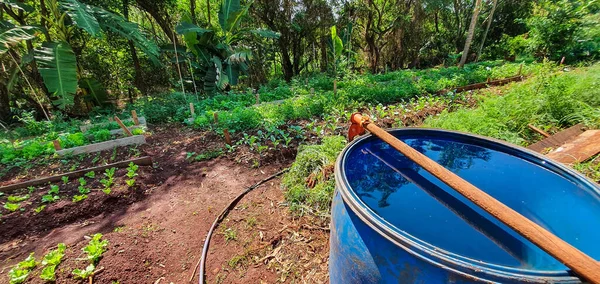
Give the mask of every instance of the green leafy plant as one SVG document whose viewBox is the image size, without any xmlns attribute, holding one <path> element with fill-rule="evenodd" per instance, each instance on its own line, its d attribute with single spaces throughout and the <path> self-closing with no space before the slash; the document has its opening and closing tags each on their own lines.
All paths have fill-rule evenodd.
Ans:
<svg viewBox="0 0 600 284">
<path fill-rule="evenodd" d="M 27 195 L 21 196 L 12 196 L 12 195 L 7 198 L 8 201 L 12 203 L 18 203 L 26 200 L 30 198 L 30 196 L 28 193 Z"/>
<path fill-rule="evenodd" d="M 34 210 L 35 213 L 38 214 L 46 208 L 46 205 L 41 205 L 36 208 Z"/>
<path fill-rule="evenodd" d="M 237 240 L 237 232 L 236 230 L 231 228 L 227 228 L 223 233 L 226 242 Z"/>
<path fill-rule="evenodd" d="M 102 129 L 92 133 L 95 142 L 101 142 L 111 140 L 112 136 L 110 130 L 106 129 Z"/>
<path fill-rule="evenodd" d="M 131 131 L 133 135 L 142 135 L 144 132 L 144 130 L 140 128 L 135 128 Z"/>
<path fill-rule="evenodd" d="M 74 195 L 72 199 L 72 202 L 76 203 L 84 200 L 88 198 L 88 195 L 86 194 L 82 194 L 80 195 Z"/>
<path fill-rule="evenodd" d="M 93 275 L 95 270 L 95 265 L 93 264 L 89 264 L 84 270 L 78 269 L 74 269 L 72 272 L 72 273 L 76 278 L 85 280 L 86 279 L 87 279 Z"/>
<path fill-rule="evenodd" d="M 32 186 L 28 186 L 30 187 L 27 187 L 29 194 L 32 194 L 36 189 L 36 188 Z"/>
<path fill-rule="evenodd" d="M 91 172 L 88 172 L 84 175 L 87 177 L 92 179 L 95 178 L 96 175 L 94 171 L 89 171 Z"/>
<path fill-rule="evenodd" d="M 88 245 L 82 249 L 83 251 L 87 253 L 87 257 L 89 261 L 90 260 L 92 264 L 97 264 L 100 259 L 105 251 L 109 243 L 108 240 L 101 240 L 103 235 L 99 233 L 95 234 L 94 234 Z"/>
<path fill-rule="evenodd" d="M 135 178 L 134 177 L 138 176 L 137 171 L 139 167 L 139 166 L 131 162 L 128 167 L 127 170 L 126 176 L 130 179 L 126 180 L 126 184 L 130 187 L 134 186 L 135 182 Z"/>
<path fill-rule="evenodd" d="M 6 202 L 3 207 L 4 208 L 11 212 L 15 212 L 16 211 L 20 208 L 20 204 L 18 203 L 16 203 Z"/>
<path fill-rule="evenodd" d="M 34 253 L 31 253 L 25 260 L 19 263 L 9 271 L 8 276 L 9 274 L 9 284 L 17 284 L 24 283 L 32 270 L 39 264 L 35 261 Z"/>
<path fill-rule="evenodd" d="M 87 185 L 87 181 L 83 178 L 80 178 L 78 179 L 80 186 L 84 186 Z"/>
<path fill-rule="evenodd" d="M 61 179 L 64 185 L 66 185 L 69 181 L 69 177 L 67 176 L 63 176 Z"/>
<path fill-rule="evenodd" d="M 42 260 L 42 265 L 44 267 L 40 275 L 40 278 L 46 281 L 50 282 L 54 282 L 56 279 L 56 273 L 55 275 L 56 267 L 61 263 L 63 256 L 64 258 L 64 253 L 66 249 L 66 245 L 63 243 L 59 243 L 57 249 L 53 250 L 44 256 Z"/>
<path fill-rule="evenodd" d="M 114 184 L 114 177 L 116 169 L 116 168 L 112 167 L 114 168 L 106 169 L 104 175 L 107 178 L 105 179 L 101 179 L 100 182 L 104 187 L 102 190 L 105 194 L 110 194 L 112 185 Z"/>
</svg>

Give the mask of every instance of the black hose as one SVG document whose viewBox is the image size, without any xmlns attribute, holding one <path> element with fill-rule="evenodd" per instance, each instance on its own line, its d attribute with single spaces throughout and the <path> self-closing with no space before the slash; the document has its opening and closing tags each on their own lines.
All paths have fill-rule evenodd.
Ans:
<svg viewBox="0 0 600 284">
<path fill-rule="evenodd" d="M 204 244 L 200 261 L 199 282 L 201 284 L 205 284 L 205 263 L 211 237 L 215 228 L 216 228 L 227 214 L 237 203 L 243 197 L 248 193 L 264 183 L 269 181 L 275 178 L 288 171 L 289 167 L 268 177 L 249 187 L 232 200 L 228 206 L 219 214 L 213 223 L 206 237 Z"/>
</svg>

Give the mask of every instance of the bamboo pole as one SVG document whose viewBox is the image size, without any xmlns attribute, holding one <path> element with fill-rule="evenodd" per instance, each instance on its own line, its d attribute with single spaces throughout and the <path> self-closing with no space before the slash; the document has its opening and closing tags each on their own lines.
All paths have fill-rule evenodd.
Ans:
<svg viewBox="0 0 600 284">
<path fill-rule="evenodd" d="M 136 110 L 132 110 L 131 113 L 132 114 L 132 118 L 133 120 L 135 125 L 139 125 L 140 124 Z"/>
<path fill-rule="evenodd" d="M 371 122 L 369 118 L 357 113 L 351 116 L 352 123 L 361 126 L 390 145 L 395 149 L 465 197 L 525 238 L 574 271 L 577 275 L 591 283 L 600 284 L 600 264 L 595 260 L 534 222 L 528 219 L 483 191 L 463 179 L 434 161 L 388 133 Z"/>
</svg>

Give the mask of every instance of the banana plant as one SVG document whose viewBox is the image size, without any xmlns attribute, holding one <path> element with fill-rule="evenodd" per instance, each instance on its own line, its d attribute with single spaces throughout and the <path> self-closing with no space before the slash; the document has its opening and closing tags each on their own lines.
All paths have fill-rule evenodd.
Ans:
<svg viewBox="0 0 600 284">
<path fill-rule="evenodd" d="M 239 76 L 248 70 L 248 63 L 252 58 L 252 52 L 242 44 L 242 40 L 249 39 L 254 35 L 275 39 L 279 38 L 279 34 L 269 30 L 242 28 L 241 23 L 246 16 L 252 3 L 242 6 L 239 0 L 223 0 L 218 14 L 219 18 L 220 34 L 213 26 L 205 29 L 192 24 L 190 18 L 183 18 L 181 23 L 176 28 L 177 33 L 183 36 L 187 49 L 193 56 L 196 61 L 192 64 L 196 70 L 195 78 L 201 78 L 201 84 L 204 91 L 210 93 L 218 89 L 223 90 L 230 86 L 237 84 Z"/>
<path fill-rule="evenodd" d="M 47 0 L 49 15 L 44 16 L 49 29 L 54 30 L 58 40 L 53 42 L 45 43 L 35 50 L 35 57 L 40 66 L 39 70 L 46 86 L 58 99 L 54 101 L 60 109 L 64 109 L 74 104 L 74 95 L 80 90 L 82 95 L 89 95 L 93 97 L 90 101 L 102 105 L 106 100 L 106 92 L 99 89 L 99 82 L 91 78 L 82 78 L 78 68 L 77 59 L 70 44 L 71 37 L 75 29 L 80 29 L 95 37 L 102 37 L 104 33 L 109 32 L 114 33 L 134 42 L 137 47 L 146 54 L 151 61 L 158 63 L 159 49 L 154 43 L 146 38 L 135 23 L 128 22 L 120 16 L 98 7 L 82 3 L 76 0 Z M 10 40 L 10 37 L 4 37 L 0 36 L 0 43 Z M 65 24 L 68 17 L 74 25 Z"/>
</svg>

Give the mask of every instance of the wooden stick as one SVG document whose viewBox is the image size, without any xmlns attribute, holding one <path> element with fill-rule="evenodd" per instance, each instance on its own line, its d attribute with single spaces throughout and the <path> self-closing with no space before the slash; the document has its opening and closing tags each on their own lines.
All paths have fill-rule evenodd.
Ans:
<svg viewBox="0 0 600 284">
<path fill-rule="evenodd" d="M 351 120 L 355 124 L 360 125 L 387 143 L 430 173 L 503 223 L 573 270 L 577 275 L 591 283 L 600 284 L 600 264 L 595 260 L 534 222 L 528 219 L 491 196 L 429 158 L 375 125 L 368 118 L 358 114 L 353 114 Z"/>
<path fill-rule="evenodd" d="M 523 63 L 521 63 L 519 69 L 517 76 L 521 76 L 523 65 Z"/>
<path fill-rule="evenodd" d="M 136 110 L 132 110 L 131 112 L 132 116 L 132 118 L 134 122 L 135 125 L 139 125 L 140 124 L 137 114 Z"/>
<path fill-rule="evenodd" d="M 213 113 L 214 123 L 217 124 L 218 124 L 218 113 L 216 112 Z"/>
<path fill-rule="evenodd" d="M 256 102 L 257 105 L 260 104 L 260 94 L 258 93 L 255 94 Z"/>
<path fill-rule="evenodd" d="M 190 102 L 189 105 L 191 114 L 191 118 L 195 118 L 195 111 L 193 103 Z"/>
<path fill-rule="evenodd" d="M 232 145 L 232 143 L 230 135 L 228 129 L 224 129 L 223 131 L 225 138 L 225 140 L 228 145 Z"/>
<path fill-rule="evenodd" d="M 551 135 L 544 131 L 538 128 L 531 124 L 528 124 L 528 127 L 534 131 L 538 133 L 547 138 L 548 137 L 552 136 Z"/>
<path fill-rule="evenodd" d="M 132 162 L 135 164 L 142 166 L 147 166 L 152 165 L 152 159 L 148 156 L 144 156 L 146 157 L 137 158 L 96 167 L 66 173 L 54 176 L 46 177 L 27 181 L 23 182 L 0 187 L 0 192 L 7 193 L 20 188 L 25 188 L 31 186 L 46 184 L 50 182 L 54 182 L 61 181 L 61 178 L 65 176 L 72 178 L 80 177 L 91 171 L 96 171 L 94 172 L 102 171 L 106 169 L 114 167 L 117 168 L 123 168 L 128 166 Z"/>
<path fill-rule="evenodd" d="M 59 141 L 57 140 L 53 140 L 53 144 L 56 151 L 58 151 L 62 149 L 62 148 Z"/>
<path fill-rule="evenodd" d="M 123 130 L 124 132 L 127 136 L 131 136 L 133 135 L 132 133 L 123 123 L 116 115 L 114 118 L 115 120 Z"/>
</svg>

